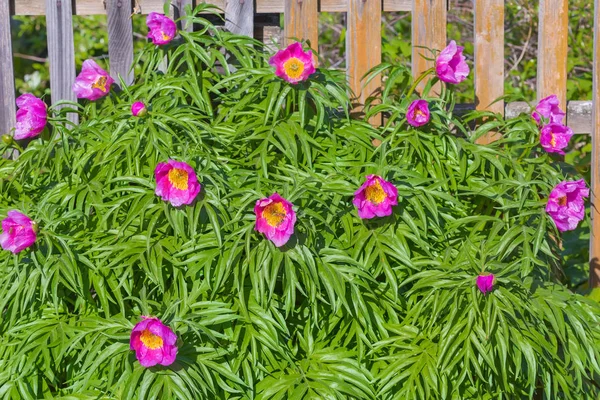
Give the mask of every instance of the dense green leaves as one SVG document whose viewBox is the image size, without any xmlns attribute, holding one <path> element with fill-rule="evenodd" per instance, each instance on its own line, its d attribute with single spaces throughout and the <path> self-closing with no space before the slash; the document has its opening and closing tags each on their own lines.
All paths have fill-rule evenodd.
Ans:
<svg viewBox="0 0 600 400">
<path fill-rule="evenodd" d="M 260 44 L 216 29 L 203 18 L 191 17 L 201 31 L 181 34 L 179 41 L 162 50 L 149 45 L 138 57 L 144 69 L 138 82 L 96 103 L 79 108 L 81 124 L 73 128 L 65 124 L 64 110 L 52 120 L 52 135 L 32 141 L 17 159 L 0 161 L 0 215 L 17 208 L 36 220 L 41 228 L 35 246 L 19 254 L 0 253 L 0 395 L 5 398 L 76 397 L 80 398 L 283 399 L 521 398 L 535 396 L 572 399 L 593 398 L 598 394 L 599 312 L 597 305 L 563 288 L 557 229 L 544 213 L 545 200 L 552 187 L 565 175 L 537 145 L 537 128 L 527 116 L 509 121 L 475 113 L 460 120 L 452 113 L 453 95 L 449 88 L 441 98 L 431 98 L 432 122 L 416 131 L 403 118 L 410 96 L 408 70 L 384 66 L 379 69 L 389 74 L 382 102 L 366 111 L 388 113 L 387 126 L 375 129 L 363 121 L 351 120 L 344 75 L 321 69 L 309 82 L 293 86 L 275 77 Z M 171 367 L 142 368 L 129 348 L 130 329 L 145 315 L 156 315 L 179 335 L 177 360 Z M 155 195 L 154 167 L 170 158 L 185 161 L 194 167 L 203 190 L 194 204 L 176 209 Z M 276 191 L 293 203 L 298 217 L 294 236 L 279 249 L 254 230 L 254 203 Z M 378 174 L 398 187 L 398 205 L 389 217 L 360 221 L 351 200 L 367 174 Z M 497 276 L 496 290 L 485 296 L 475 287 L 475 277 L 484 270 Z M 504 134 L 503 140 L 486 147 L 475 144 L 475 138 L 493 129 Z M 129 106 L 138 99 L 148 104 L 149 116 L 140 119 L 130 116 Z M 470 124 L 484 116 L 489 120 L 473 131 Z M 167 58 L 165 73 L 156 69 Z"/>
</svg>

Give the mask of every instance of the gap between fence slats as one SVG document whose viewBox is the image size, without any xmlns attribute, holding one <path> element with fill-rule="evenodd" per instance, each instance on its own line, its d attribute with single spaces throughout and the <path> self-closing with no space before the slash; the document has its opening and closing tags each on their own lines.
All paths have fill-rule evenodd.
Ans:
<svg viewBox="0 0 600 400">
<path fill-rule="evenodd" d="M 600 0 L 594 0 L 594 26 L 593 69 L 593 88 L 592 92 L 593 98 L 592 102 L 593 106 L 592 119 L 593 130 L 592 135 L 591 180 L 590 212 L 591 216 L 590 243 L 590 267 L 589 284 L 590 288 L 595 288 L 600 287 Z"/>
<path fill-rule="evenodd" d="M 15 99 L 14 72 L 12 54 L 11 29 L 9 4 L 0 0 L 0 135 L 7 134 L 15 125 L 15 114 L 16 112 Z"/>
<path fill-rule="evenodd" d="M 15 15 L 45 15 L 45 0 L 8 0 L 13 6 Z M 88 15 L 105 14 L 106 11 L 102 0 L 76 0 L 76 7 L 74 11 L 76 15 Z M 283 0 L 256 0 L 256 13 L 283 13 L 285 6 Z M 346 12 L 349 0 L 321 0 L 319 11 L 332 12 Z M 412 0 L 383 0 L 383 11 L 412 11 Z M 151 12 L 163 12 L 163 4 L 162 0 L 136 0 L 140 6 L 142 14 L 147 14 Z M 206 2 L 212 4 L 224 10 L 226 6 L 225 0 L 211 0 Z M 252 0 L 242 0 L 245 2 Z"/>
<path fill-rule="evenodd" d="M 118 85 L 119 81 L 119 74 L 128 86 L 131 84 L 134 78 L 131 68 L 133 61 L 133 31 L 131 17 L 131 11 L 128 2 L 121 0 L 106 0 L 107 10 L 108 33 L 109 37 L 108 45 L 110 68 L 110 74 Z"/>
<path fill-rule="evenodd" d="M 347 13 L 346 56 L 347 72 L 350 88 L 356 96 L 357 103 L 354 113 L 360 113 L 367 98 L 380 90 L 382 77 L 378 76 L 365 85 L 362 78 L 372 68 L 381 63 L 381 17 L 382 9 L 380 1 L 349 0 Z M 381 125 L 381 115 L 371 117 L 370 124 Z"/>
<path fill-rule="evenodd" d="M 446 0 L 414 0 L 412 11 L 412 74 L 415 79 L 425 71 L 434 66 L 433 61 L 426 60 L 423 56 L 429 58 L 433 58 L 433 54 L 427 49 L 438 50 L 442 50 L 446 45 L 446 37 L 447 5 Z M 426 79 L 418 87 L 419 92 L 425 85 Z M 439 92 L 439 84 L 434 88 L 434 92 Z"/>
<path fill-rule="evenodd" d="M 304 40 L 308 40 L 312 48 L 318 51 L 318 1 L 316 0 L 284 0 L 285 4 L 284 17 L 284 36 L 286 45 L 292 43 L 296 39 L 300 41 Z"/>
<path fill-rule="evenodd" d="M 486 110 L 497 113 L 504 114 L 504 100 L 495 101 L 504 95 L 504 0 L 479 0 L 474 2 L 475 26 L 475 49 L 474 53 L 475 67 L 474 75 L 475 81 L 475 104 L 477 110 Z M 495 131 L 490 133 L 478 139 L 478 143 L 485 144 L 501 138 Z"/>
<path fill-rule="evenodd" d="M 58 0 L 46 0 L 47 41 L 50 76 L 51 102 L 55 104 L 59 101 L 64 100 L 77 101 L 76 97 L 72 89 L 72 85 L 75 79 L 74 43 L 72 21 L 72 10 L 70 1 Z M 79 121 L 76 113 L 70 113 L 68 119 L 75 123 Z"/>
<path fill-rule="evenodd" d="M 539 7 L 538 54 L 537 83 L 537 94 L 538 100 L 552 94 L 556 94 L 563 109 L 566 102 L 567 54 L 568 46 L 568 0 L 540 0 Z"/>
<path fill-rule="evenodd" d="M 254 5 L 253 1 L 227 0 L 225 10 L 225 28 L 230 32 L 251 37 L 254 37 Z"/>
</svg>

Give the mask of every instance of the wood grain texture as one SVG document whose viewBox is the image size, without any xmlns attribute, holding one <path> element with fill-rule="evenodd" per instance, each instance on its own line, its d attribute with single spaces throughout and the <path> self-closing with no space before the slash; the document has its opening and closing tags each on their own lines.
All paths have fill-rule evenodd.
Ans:
<svg viewBox="0 0 600 400">
<path fill-rule="evenodd" d="M 288 45 L 297 40 L 309 40 L 311 48 L 318 51 L 318 21 L 319 17 L 318 4 L 318 0 L 284 0 L 285 5 L 284 16 L 284 31 L 285 45 Z"/>
<path fill-rule="evenodd" d="M 346 55 L 347 73 L 350 87 L 356 97 L 354 113 L 360 113 L 363 105 L 368 97 L 377 93 L 381 87 L 381 77 L 379 76 L 363 86 L 363 76 L 372 68 L 381 62 L 381 20 L 382 6 L 380 1 L 349 0 L 347 14 Z M 374 125 L 381 125 L 381 116 L 376 116 L 369 121 Z"/>
<path fill-rule="evenodd" d="M 133 61 L 133 32 L 131 16 L 131 3 L 127 0 L 106 0 L 108 29 L 109 40 L 108 45 L 110 65 L 110 74 L 118 85 L 119 81 L 119 74 L 128 86 L 131 84 L 134 78 L 131 68 Z"/>
<path fill-rule="evenodd" d="M 12 9 L 16 15 L 45 15 L 45 0 L 9 0 Z M 78 15 L 86 15 L 105 14 L 106 11 L 104 7 L 103 0 L 76 0 L 76 7 L 74 11 Z M 285 8 L 284 0 L 256 0 L 256 13 L 283 13 Z M 334 12 L 346 12 L 348 5 L 348 0 L 321 0 L 319 11 Z M 383 11 L 412 11 L 412 0 L 383 0 Z M 142 14 L 147 14 L 151 12 L 163 12 L 162 4 L 162 0 L 137 0 L 141 8 Z M 211 0 L 207 2 L 215 5 L 224 10 L 226 7 L 225 0 Z M 198 4 L 201 0 L 196 1 Z"/>
<path fill-rule="evenodd" d="M 504 114 L 504 100 L 495 101 L 504 95 L 504 0 L 476 0 L 474 4 L 475 19 L 474 23 L 475 33 L 475 47 L 474 51 L 475 61 L 474 77 L 475 81 L 475 105 L 477 110 L 486 110 Z M 478 139 L 478 143 L 486 144 L 499 139 L 500 135 L 495 132 L 490 133 Z"/>
<path fill-rule="evenodd" d="M 538 47 L 537 90 L 537 96 L 538 100 L 543 98 L 552 94 L 556 94 L 562 107 L 566 102 L 567 55 L 568 45 L 568 0 L 540 0 L 539 7 Z"/>
<path fill-rule="evenodd" d="M 594 0 L 594 27 L 593 62 L 593 109 L 592 113 L 593 115 L 591 171 L 591 178 L 590 213 L 591 218 L 590 241 L 590 265 L 589 284 L 590 288 L 595 288 L 600 287 L 600 0 Z"/>
<path fill-rule="evenodd" d="M 11 31 L 9 3 L 0 1 L 0 135 L 7 134 L 15 125 L 15 115 L 16 111 L 15 100 L 15 93 L 14 74 L 12 52 Z"/>
<path fill-rule="evenodd" d="M 75 78 L 74 44 L 72 22 L 72 9 L 70 1 L 62 0 L 46 0 L 47 41 L 50 76 L 51 102 L 55 104 L 59 101 L 64 100 L 77 101 L 76 97 L 71 88 Z M 78 118 L 77 114 L 71 113 L 68 118 L 73 122 L 77 124 Z"/>
<path fill-rule="evenodd" d="M 446 0 L 414 0 L 412 10 L 412 74 L 415 79 L 425 71 L 434 66 L 434 62 L 426 60 L 424 57 L 433 58 L 432 52 L 427 49 L 436 50 L 443 50 L 446 46 L 446 35 L 447 7 Z M 427 80 L 423 80 L 418 87 L 419 92 L 425 85 Z M 434 93 L 439 91 L 439 84 L 434 89 Z"/>
<path fill-rule="evenodd" d="M 233 33 L 254 37 L 254 3 L 250 0 L 227 0 L 225 8 L 225 29 Z"/>
</svg>

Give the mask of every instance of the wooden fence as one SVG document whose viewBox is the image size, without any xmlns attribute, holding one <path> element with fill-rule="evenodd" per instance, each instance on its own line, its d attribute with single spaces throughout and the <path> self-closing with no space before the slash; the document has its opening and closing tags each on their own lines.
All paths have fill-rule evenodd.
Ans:
<svg viewBox="0 0 600 400">
<path fill-rule="evenodd" d="M 266 14 L 284 14 L 283 40 L 287 43 L 293 38 L 308 39 L 314 49 L 318 49 L 318 12 L 345 12 L 347 16 L 346 55 L 347 74 L 351 88 L 361 102 L 382 84 L 377 79 L 364 86 L 361 77 L 371 68 L 381 62 L 381 12 L 403 11 L 412 13 L 412 72 L 416 77 L 433 64 L 420 56 L 424 48 L 441 49 L 447 45 L 446 26 L 448 0 L 206 0 L 225 11 L 225 28 L 235 33 L 265 37 L 278 36 L 278 20 L 271 26 L 255 23 Z M 51 101 L 76 100 L 71 88 L 76 75 L 74 53 L 72 15 L 106 14 L 108 23 L 110 73 L 115 78 L 120 74 L 128 84 L 133 80 L 129 68 L 133 60 L 133 33 L 131 15 L 134 11 L 144 14 L 163 11 L 164 0 L 0 0 L 0 134 L 9 131 L 15 122 L 15 101 L 10 26 L 10 15 L 46 15 L 48 35 L 48 53 L 50 68 Z M 589 101 L 572 101 L 567 103 L 566 94 L 568 19 L 568 0 L 539 0 L 538 66 L 537 75 L 537 99 L 556 93 L 563 107 L 567 104 L 567 123 L 575 133 L 592 134 L 592 230 L 590 246 L 591 267 L 590 284 L 595 287 L 600 286 L 600 210 L 600 200 L 593 191 L 600 187 L 600 31 L 600 0 L 595 0 L 594 67 L 593 98 Z M 474 101 L 467 108 L 485 109 L 511 116 L 530 111 L 526 103 L 491 103 L 504 94 L 504 0 L 474 0 L 474 74 L 475 80 Z M 170 0 L 174 17 L 182 16 L 186 5 L 194 5 L 204 0 Z"/>
</svg>

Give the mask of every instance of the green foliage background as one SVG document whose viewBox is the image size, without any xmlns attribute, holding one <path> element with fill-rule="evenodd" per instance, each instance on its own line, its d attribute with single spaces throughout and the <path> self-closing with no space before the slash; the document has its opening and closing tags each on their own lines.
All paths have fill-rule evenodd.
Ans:
<svg viewBox="0 0 600 400">
<path fill-rule="evenodd" d="M 411 129 L 403 117 L 412 95 L 410 73 L 401 63 L 383 64 L 374 72 L 388 75 L 381 104 L 367 111 L 389 113 L 389 123 L 380 129 L 347 117 L 349 103 L 343 71 L 320 69 L 308 83 L 293 87 L 275 77 L 260 43 L 217 30 L 203 18 L 193 18 L 203 29 L 192 34 L 181 32 L 181 40 L 162 50 L 146 42 L 139 56 L 137 83 L 96 103 L 70 106 L 80 114 L 81 124 L 73 128 L 65 121 L 66 108 L 52 117 L 52 131 L 31 142 L 17 160 L 0 161 L 0 215 L 17 208 L 41 225 L 36 246 L 17 255 L 0 252 L 0 395 L 4 398 L 302 399 L 306 398 L 355 399 L 487 399 L 496 398 L 595 399 L 599 394 L 600 312 L 598 304 L 570 291 L 557 239 L 560 235 L 544 211 L 547 195 L 558 181 L 579 177 L 539 149 L 537 127 L 527 115 L 507 122 L 484 112 L 457 118 L 452 112 L 457 96 L 450 87 L 441 98 L 429 98 L 433 120 L 421 130 Z M 129 349 L 129 333 L 141 315 L 155 315 L 171 326 L 180 338 L 177 362 L 169 367 L 142 368 Z M 177 209 L 155 197 L 154 166 L 172 157 L 194 166 L 203 189 L 197 203 Z M 292 202 L 299 217 L 291 243 L 279 249 L 254 231 L 254 203 L 276 191 Z M 352 203 L 353 193 L 371 172 L 396 184 L 400 202 L 390 217 L 361 222 Z M 498 276 L 495 290 L 485 297 L 475 287 L 475 276 L 488 271 Z M 491 130 L 500 131 L 504 139 L 487 147 L 474 144 L 476 138 Z M 132 118 L 129 105 L 139 99 L 150 105 L 148 118 Z M 224 53 L 237 63 L 235 73 L 228 68 Z M 169 62 L 164 74 L 157 69 L 166 54 Z M 485 117 L 487 122 L 473 130 L 470 123 Z"/>
</svg>

